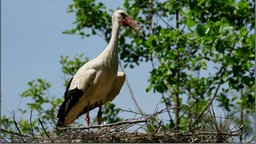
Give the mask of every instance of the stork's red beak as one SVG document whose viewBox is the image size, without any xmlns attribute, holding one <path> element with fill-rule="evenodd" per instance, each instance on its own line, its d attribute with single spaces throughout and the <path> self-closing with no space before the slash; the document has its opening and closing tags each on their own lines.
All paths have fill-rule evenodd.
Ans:
<svg viewBox="0 0 256 144">
<path fill-rule="evenodd" d="M 123 25 L 131 27 L 132 29 L 138 33 L 140 32 L 134 27 L 136 26 L 143 30 L 143 28 L 139 25 L 132 19 L 128 16 L 126 16 L 124 20 L 122 22 Z"/>
</svg>

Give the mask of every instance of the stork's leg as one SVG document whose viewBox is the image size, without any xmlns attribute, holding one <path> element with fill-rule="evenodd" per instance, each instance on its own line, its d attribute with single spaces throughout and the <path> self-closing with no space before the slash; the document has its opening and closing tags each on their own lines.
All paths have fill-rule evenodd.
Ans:
<svg viewBox="0 0 256 144">
<path fill-rule="evenodd" d="M 89 102 L 87 107 L 86 114 L 86 126 L 89 127 L 90 117 L 89 116 L 90 106 L 91 106 Z"/>
<path fill-rule="evenodd" d="M 99 110 L 97 116 L 98 124 L 101 125 L 102 119 L 102 100 L 100 100 L 99 105 Z"/>
</svg>

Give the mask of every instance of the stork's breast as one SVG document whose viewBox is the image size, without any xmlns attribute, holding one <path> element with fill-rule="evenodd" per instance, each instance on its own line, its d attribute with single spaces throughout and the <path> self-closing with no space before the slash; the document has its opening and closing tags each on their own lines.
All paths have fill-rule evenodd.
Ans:
<svg viewBox="0 0 256 144">
<path fill-rule="evenodd" d="M 100 72 L 98 73 L 97 73 L 96 77 L 93 82 L 93 83 L 85 94 L 86 95 L 85 97 L 89 98 L 90 103 L 95 103 L 99 101 L 99 100 L 103 100 L 104 101 L 112 86 L 114 80 L 116 76 L 116 75 L 113 74 L 108 72 Z"/>
</svg>

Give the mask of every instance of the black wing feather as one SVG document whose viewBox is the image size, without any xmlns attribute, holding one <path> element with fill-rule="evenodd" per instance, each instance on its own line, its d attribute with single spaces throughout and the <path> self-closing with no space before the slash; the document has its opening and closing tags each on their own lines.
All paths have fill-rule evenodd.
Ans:
<svg viewBox="0 0 256 144">
<path fill-rule="evenodd" d="M 61 127 L 65 126 L 64 123 L 65 118 L 74 105 L 76 104 L 83 95 L 85 93 L 80 89 L 76 88 L 71 90 L 69 90 L 71 83 L 73 79 L 73 77 L 72 77 L 68 84 L 68 85 L 64 94 L 64 101 L 60 106 L 58 113 L 57 118 L 59 118 L 58 120 L 57 127 Z M 89 111 L 97 107 L 99 107 L 99 104 L 97 103 L 90 105 Z M 85 114 L 87 111 L 87 107 L 89 106 L 86 106 L 82 112 L 77 116 L 77 118 L 83 114 Z M 88 85 L 88 87 L 87 90 L 89 87 Z"/>
<path fill-rule="evenodd" d="M 58 119 L 59 117 L 57 125 L 59 127 L 64 126 L 64 121 L 66 116 L 75 104 L 77 103 L 84 93 L 81 89 L 76 88 L 71 90 L 69 90 L 70 85 L 73 78 L 70 79 L 72 80 L 70 80 L 65 92 L 64 95 L 65 100 L 64 101 L 60 106 L 57 117 Z"/>
</svg>

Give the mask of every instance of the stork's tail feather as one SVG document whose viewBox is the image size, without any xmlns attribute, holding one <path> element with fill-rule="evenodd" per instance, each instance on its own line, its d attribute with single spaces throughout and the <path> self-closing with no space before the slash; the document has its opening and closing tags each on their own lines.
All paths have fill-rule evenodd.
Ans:
<svg viewBox="0 0 256 144">
<path fill-rule="evenodd" d="M 81 90 L 77 88 L 76 88 L 72 90 L 68 90 L 66 91 L 64 96 L 65 98 L 64 102 L 61 104 L 58 112 L 57 118 L 59 118 L 57 124 L 57 126 L 61 127 L 65 126 L 64 123 L 66 117 L 70 110 L 72 109 L 82 96 L 84 92 Z"/>
<path fill-rule="evenodd" d="M 65 103 L 66 99 L 60 106 L 58 113 L 57 118 L 59 118 L 56 126 L 59 127 L 65 127 L 64 122 L 66 115 L 67 115 L 67 111 L 65 111 L 67 103 L 66 101 Z"/>
</svg>

